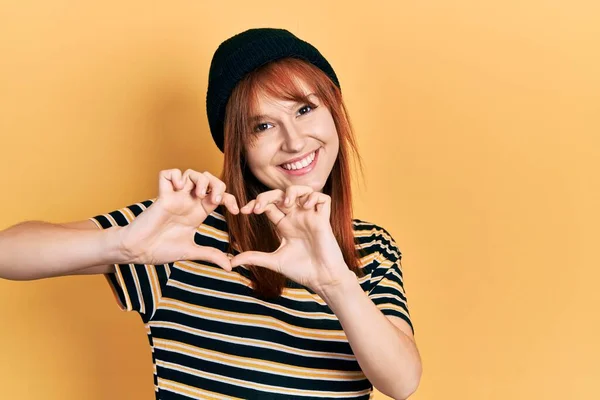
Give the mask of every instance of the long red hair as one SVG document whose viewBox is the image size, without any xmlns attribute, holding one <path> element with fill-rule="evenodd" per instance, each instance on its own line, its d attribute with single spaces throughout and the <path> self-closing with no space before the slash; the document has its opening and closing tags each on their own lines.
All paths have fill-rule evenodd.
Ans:
<svg viewBox="0 0 600 400">
<path fill-rule="evenodd" d="M 361 161 L 357 150 L 356 141 L 347 112 L 339 89 L 326 74 L 314 65 L 296 58 L 285 58 L 267 64 L 249 73 L 237 84 L 227 104 L 224 126 L 224 167 L 222 179 L 230 193 L 237 199 L 240 206 L 246 204 L 263 192 L 270 190 L 251 173 L 246 163 L 244 147 L 251 143 L 253 130 L 251 117 L 256 113 L 259 93 L 263 93 L 269 97 L 311 104 L 298 80 L 311 84 L 312 91 L 331 112 L 339 138 L 339 153 L 322 192 L 329 195 L 332 201 L 330 222 L 334 233 L 348 267 L 359 276 L 361 272 L 359 261 L 360 254 L 355 245 L 352 221 L 352 206 L 350 157 L 353 156 L 360 166 Z M 239 215 L 235 216 L 226 211 L 225 216 L 229 232 L 230 250 L 274 252 L 279 246 L 280 241 L 273 225 L 264 214 Z M 287 282 L 287 277 L 262 267 L 249 266 L 254 289 L 258 297 L 272 298 L 280 295 Z"/>
</svg>

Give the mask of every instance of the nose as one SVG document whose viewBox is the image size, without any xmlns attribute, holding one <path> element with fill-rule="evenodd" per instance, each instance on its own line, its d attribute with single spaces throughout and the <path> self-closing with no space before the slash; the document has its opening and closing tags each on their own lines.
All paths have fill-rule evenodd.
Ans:
<svg viewBox="0 0 600 400">
<path fill-rule="evenodd" d="M 296 153 L 301 151 L 305 146 L 305 137 L 294 123 L 288 123 L 283 126 L 282 133 L 283 133 L 282 150 L 291 153 Z"/>
</svg>

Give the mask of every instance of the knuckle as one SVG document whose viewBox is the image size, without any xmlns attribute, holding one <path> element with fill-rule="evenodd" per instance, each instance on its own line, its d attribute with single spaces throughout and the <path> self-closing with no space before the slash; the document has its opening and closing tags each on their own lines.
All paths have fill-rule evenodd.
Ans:
<svg viewBox="0 0 600 400">
<path fill-rule="evenodd" d="M 197 176 L 197 182 L 199 186 L 205 186 L 208 182 L 208 180 L 204 175 L 200 174 L 198 175 Z"/>
</svg>

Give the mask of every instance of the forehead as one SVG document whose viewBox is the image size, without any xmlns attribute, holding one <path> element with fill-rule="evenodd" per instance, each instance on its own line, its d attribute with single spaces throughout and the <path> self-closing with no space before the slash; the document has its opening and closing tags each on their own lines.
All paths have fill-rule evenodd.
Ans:
<svg viewBox="0 0 600 400">
<path fill-rule="evenodd" d="M 303 80 L 300 78 L 295 77 L 294 79 L 293 86 L 289 87 L 290 85 L 285 86 L 273 85 L 260 85 L 256 91 L 254 106 L 257 112 L 261 113 L 269 109 L 278 108 L 282 108 L 286 109 L 294 106 L 297 102 L 313 93 L 313 88 Z"/>
</svg>

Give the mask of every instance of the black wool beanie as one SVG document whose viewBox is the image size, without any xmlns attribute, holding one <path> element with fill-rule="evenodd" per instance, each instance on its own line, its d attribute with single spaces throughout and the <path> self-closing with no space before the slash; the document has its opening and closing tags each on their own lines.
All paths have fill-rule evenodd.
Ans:
<svg viewBox="0 0 600 400">
<path fill-rule="evenodd" d="M 265 28 L 255 28 L 240 33 L 224 41 L 218 48 L 214 54 L 210 65 L 206 102 L 208 121 L 213 139 L 220 150 L 224 152 L 224 125 L 226 106 L 233 90 L 237 84 L 245 75 L 263 65 L 281 58 L 290 57 L 298 58 L 311 63 L 324 71 L 336 85 L 340 87 L 338 79 L 333 69 L 329 63 L 313 45 L 300 39 L 285 29 Z"/>
</svg>

